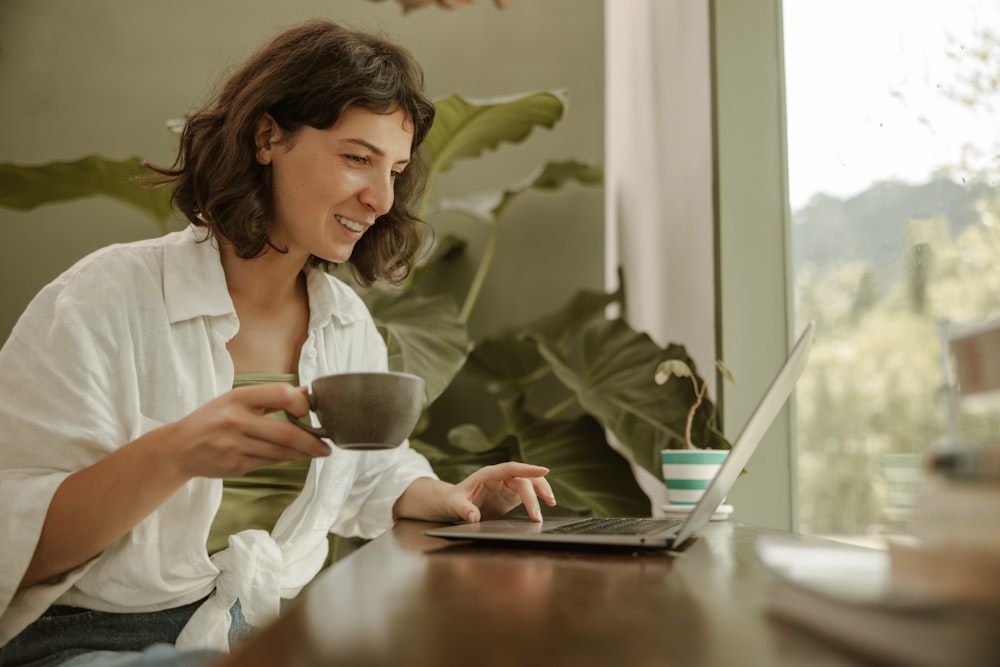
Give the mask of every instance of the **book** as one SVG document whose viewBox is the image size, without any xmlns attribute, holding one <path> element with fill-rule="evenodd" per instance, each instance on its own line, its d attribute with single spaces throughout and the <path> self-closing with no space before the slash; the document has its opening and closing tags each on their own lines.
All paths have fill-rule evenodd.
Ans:
<svg viewBox="0 0 1000 667">
<path fill-rule="evenodd" d="M 1000 554 L 997 550 L 958 543 L 952 544 L 942 543 L 930 544 L 895 540 L 888 543 L 890 567 L 890 584 L 896 595 L 914 599 L 929 600 L 946 604 L 971 607 L 1000 608 Z"/>
<path fill-rule="evenodd" d="M 1000 663 L 1000 606 L 955 604 L 899 586 L 894 579 L 889 551 L 832 543 L 828 546 L 796 539 L 769 536 L 758 540 L 756 546 L 759 557 L 772 574 L 765 596 L 765 610 L 775 620 L 818 637 L 849 653 L 863 655 L 884 664 L 914 667 L 994 667 Z"/>
</svg>

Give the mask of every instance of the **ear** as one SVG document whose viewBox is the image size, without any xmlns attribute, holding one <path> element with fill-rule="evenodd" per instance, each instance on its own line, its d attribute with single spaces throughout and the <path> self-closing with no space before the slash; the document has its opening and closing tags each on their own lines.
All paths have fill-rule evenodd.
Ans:
<svg viewBox="0 0 1000 667">
<path fill-rule="evenodd" d="M 266 165 L 271 163 L 274 148 L 281 136 L 281 129 L 270 114 L 264 112 L 258 120 L 255 132 L 255 144 L 257 149 L 256 158 L 259 163 Z"/>
</svg>

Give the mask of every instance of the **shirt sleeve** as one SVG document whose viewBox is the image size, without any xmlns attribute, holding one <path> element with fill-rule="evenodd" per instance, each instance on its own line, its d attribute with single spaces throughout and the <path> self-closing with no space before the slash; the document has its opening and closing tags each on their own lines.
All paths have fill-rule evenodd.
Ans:
<svg viewBox="0 0 1000 667">
<path fill-rule="evenodd" d="M 355 536 L 369 538 L 377 536 L 392 526 L 392 509 L 394 504 L 412 482 L 420 478 L 438 479 L 427 459 L 410 447 L 408 441 L 390 451 L 364 453 L 362 462 L 358 466 L 358 475 L 344 506 L 330 532 L 349 537 Z"/>
<path fill-rule="evenodd" d="M 0 573 L 0 645 L 33 620 L 86 571 L 87 564 L 61 578 L 14 594 L 33 555 L 51 500 L 62 481 L 73 472 L 94 463 L 127 438 L 122 421 L 115 416 L 123 400 L 111 390 L 118 345 L 109 334 L 117 316 L 99 306 L 107 295 L 104 276 L 95 273 L 83 281 L 75 280 L 76 272 L 68 272 L 41 291 L 28 307 L 0 351 L 0 453 L 0 543 L 2 550 Z"/>
<path fill-rule="evenodd" d="M 350 490 L 331 527 L 330 531 L 343 536 L 372 538 L 392 527 L 392 507 L 409 485 L 418 478 L 437 478 L 429 462 L 406 441 L 393 450 L 358 453 L 359 458 Z M 342 288 L 340 292 L 342 298 L 341 305 L 353 315 L 350 323 L 331 324 L 332 330 L 325 334 L 327 341 L 337 341 L 332 347 L 340 354 L 330 354 L 331 365 L 323 372 L 360 371 L 383 371 L 388 369 L 387 347 L 369 312 L 355 292 L 345 293 Z"/>
</svg>

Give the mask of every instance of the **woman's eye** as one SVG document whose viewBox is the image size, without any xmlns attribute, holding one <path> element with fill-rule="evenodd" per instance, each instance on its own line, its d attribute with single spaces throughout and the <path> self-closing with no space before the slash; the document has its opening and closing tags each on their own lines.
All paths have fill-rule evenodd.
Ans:
<svg viewBox="0 0 1000 667">
<path fill-rule="evenodd" d="M 352 155 L 348 155 L 347 158 L 351 161 L 357 164 L 367 164 L 367 158 L 363 156 Z"/>
</svg>

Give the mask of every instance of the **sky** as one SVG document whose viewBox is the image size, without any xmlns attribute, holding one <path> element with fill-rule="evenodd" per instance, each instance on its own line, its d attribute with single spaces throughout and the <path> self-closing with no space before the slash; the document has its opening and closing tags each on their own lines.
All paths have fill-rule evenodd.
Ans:
<svg viewBox="0 0 1000 667">
<path fill-rule="evenodd" d="M 855 195 L 875 182 L 892 179 L 921 184 L 940 167 L 960 164 L 963 146 L 972 141 L 983 147 L 1000 147 L 1000 119 L 984 111 L 976 113 L 946 99 L 943 91 L 955 82 L 956 62 L 948 53 L 962 55 L 974 42 L 971 29 L 989 27 L 1000 36 L 1000 2 L 996 0 L 784 0 L 784 29 L 790 201 L 793 210 L 803 207 L 817 192 L 840 197 Z"/>
</svg>

